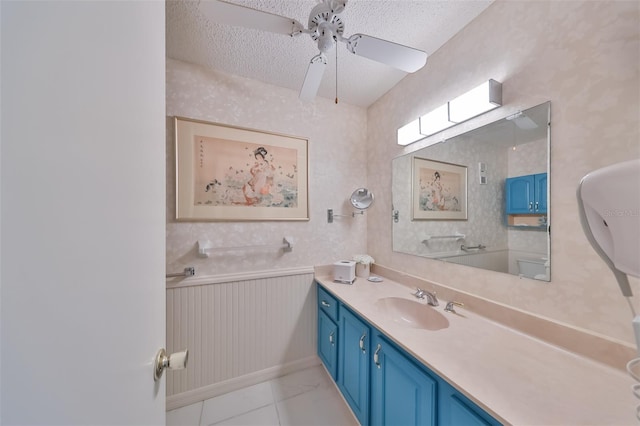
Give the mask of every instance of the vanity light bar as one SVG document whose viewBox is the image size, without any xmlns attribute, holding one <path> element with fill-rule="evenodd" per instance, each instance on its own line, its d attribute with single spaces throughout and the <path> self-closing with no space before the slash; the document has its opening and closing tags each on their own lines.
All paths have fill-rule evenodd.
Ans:
<svg viewBox="0 0 640 426">
<path fill-rule="evenodd" d="M 417 119 L 401 127 L 397 131 L 397 143 L 400 145 L 407 145 L 417 141 L 425 137 L 420 131 L 420 119 Z"/>
<path fill-rule="evenodd" d="M 428 136 L 440 132 L 440 131 L 452 126 L 457 123 L 449 121 L 449 104 L 447 103 L 424 115 L 419 118 L 420 124 L 420 133 L 424 136 Z"/>
<path fill-rule="evenodd" d="M 497 81 L 490 79 L 479 86 L 452 100 L 406 125 L 397 130 L 397 144 L 402 145 L 407 145 L 439 132 L 445 129 L 482 114 L 502 105 L 502 85 Z"/>
<path fill-rule="evenodd" d="M 501 106 L 502 102 L 502 84 L 492 79 L 486 82 L 449 102 L 449 120 L 455 123 L 459 123 L 467 120 Z"/>
</svg>

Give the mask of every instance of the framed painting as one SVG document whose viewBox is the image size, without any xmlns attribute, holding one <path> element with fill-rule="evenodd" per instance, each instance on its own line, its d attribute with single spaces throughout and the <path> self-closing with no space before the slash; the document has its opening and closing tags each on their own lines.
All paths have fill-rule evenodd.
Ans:
<svg viewBox="0 0 640 426">
<path fill-rule="evenodd" d="M 459 165 L 415 157 L 414 156 L 412 166 L 412 220 L 467 220 L 467 167 Z"/>
<path fill-rule="evenodd" d="M 176 189 L 176 219 L 180 221 L 294 221 L 309 220 L 308 207 L 308 139 L 179 117 L 175 117 Z"/>
</svg>

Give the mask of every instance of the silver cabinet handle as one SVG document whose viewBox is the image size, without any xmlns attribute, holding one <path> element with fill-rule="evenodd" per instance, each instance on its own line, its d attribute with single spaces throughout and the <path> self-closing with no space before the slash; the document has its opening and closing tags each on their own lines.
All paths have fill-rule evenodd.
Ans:
<svg viewBox="0 0 640 426">
<path fill-rule="evenodd" d="M 529 205 L 529 211 L 533 211 L 533 202 L 530 202 Z"/>
<path fill-rule="evenodd" d="M 535 211 L 538 211 L 539 209 L 539 202 L 535 202 Z"/>
<path fill-rule="evenodd" d="M 329 303 L 323 300 L 322 299 L 321 304 L 322 306 L 327 307 L 327 308 L 331 306 Z"/>
<path fill-rule="evenodd" d="M 359 341 L 359 347 L 362 352 L 362 353 L 366 353 L 366 349 L 365 348 L 364 343 L 366 336 L 366 331 L 361 337 Z"/>
<path fill-rule="evenodd" d="M 381 364 L 379 362 L 379 355 L 378 355 L 381 349 L 382 349 L 380 344 L 378 344 L 373 357 L 374 362 L 377 367 L 377 368 L 381 368 Z"/>
<path fill-rule="evenodd" d="M 329 335 L 329 342 L 332 344 L 330 345 L 334 345 L 334 332 L 331 332 Z"/>
</svg>

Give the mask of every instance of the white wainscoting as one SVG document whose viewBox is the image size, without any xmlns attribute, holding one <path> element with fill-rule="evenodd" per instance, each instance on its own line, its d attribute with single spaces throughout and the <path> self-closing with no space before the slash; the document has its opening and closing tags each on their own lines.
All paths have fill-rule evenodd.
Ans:
<svg viewBox="0 0 640 426">
<path fill-rule="evenodd" d="M 188 366 L 184 371 L 167 371 L 167 409 L 173 409 L 317 364 L 316 347 L 316 295 L 313 277 L 313 267 L 291 269 L 195 278 L 167 282 L 167 348 L 169 353 L 189 348 Z"/>
</svg>

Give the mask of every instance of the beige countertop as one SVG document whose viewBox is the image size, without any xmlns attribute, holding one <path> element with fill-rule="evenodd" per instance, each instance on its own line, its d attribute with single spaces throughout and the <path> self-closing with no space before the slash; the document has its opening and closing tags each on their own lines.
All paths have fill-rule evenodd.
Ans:
<svg viewBox="0 0 640 426">
<path fill-rule="evenodd" d="M 443 312 L 447 300 L 440 300 L 440 305 L 434 308 L 426 305 L 426 300 L 419 300 L 411 295 L 413 289 L 384 277 L 384 283 L 374 283 L 358 277 L 353 285 L 334 283 L 331 276 L 316 275 L 316 279 L 327 290 L 449 383 L 501 422 L 516 425 L 637 425 L 634 407 L 640 403 L 632 394 L 630 387 L 635 382 L 625 372 L 557 347 L 461 308 L 456 308 L 458 314 Z M 424 304 L 426 309 L 436 309 L 448 318 L 449 327 L 434 331 L 412 328 L 397 323 L 376 306 L 376 301 L 386 297 L 401 297 Z"/>
</svg>

